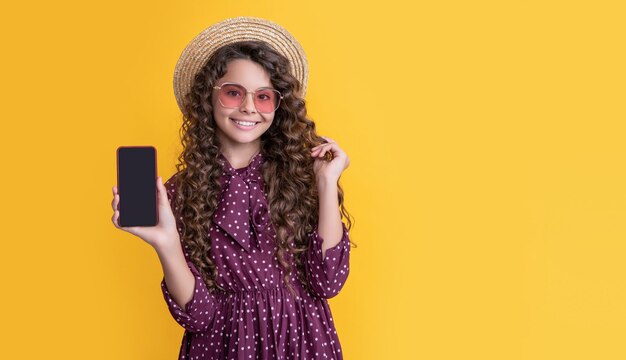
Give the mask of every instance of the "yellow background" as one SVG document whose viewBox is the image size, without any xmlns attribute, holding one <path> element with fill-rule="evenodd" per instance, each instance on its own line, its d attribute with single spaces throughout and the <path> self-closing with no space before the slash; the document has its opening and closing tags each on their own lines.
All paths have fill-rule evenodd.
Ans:
<svg viewBox="0 0 626 360">
<path fill-rule="evenodd" d="M 341 293 L 330 302 L 346 359 L 626 359 L 626 288 L 624 284 L 626 245 L 625 99 L 624 8 L 621 1 L 387 1 L 376 3 L 329 1 L 239 1 L 33 2 L 4 4 L 0 16 L 2 87 L 2 250 L 0 254 L 2 333 L 1 359 L 176 359 L 183 331 L 168 313 L 160 288 L 162 271 L 155 252 L 140 239 L 113 228 L 110 190 L 116 181 L 115 150 L 120 145 L 156 145 L 159 175 L 169 179 L 180 148 L 178 137 L 180 119 L 172 88 L 173 67 L 186 44 L 205 27 L 224 18 L 242 15 L 263 17 L 285 26 L 301 43 L 309 58 L 308 111 L 322 135 L 335 139 L 351 158 L 351 165 L 342 176 L 347 208 L 357 220 L 350 234 L 359 247 L 352 251 L 350 278 Z"/>
</svg>

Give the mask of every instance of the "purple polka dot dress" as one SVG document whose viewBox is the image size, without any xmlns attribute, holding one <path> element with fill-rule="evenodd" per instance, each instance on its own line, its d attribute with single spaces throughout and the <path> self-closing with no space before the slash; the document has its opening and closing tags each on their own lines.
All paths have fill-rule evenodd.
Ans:
<svg viewBox="0 0 626 360">
<path fill-rule="evenodd" d="M 188 266 L 196 278 L 193 298 L 183 307 L 178 306 L 169 293 L 164 278 L 161 282 L 162 292 L 171 315 L 185 330 L 178 359 L 344 359 L 327 299 L 337 295 L 346 281 L 349 273 L 350 242 L 346 225 L 342 221 L 343 237 L 337 245 L 327 250 L 323 258 L 321 247 L 323 240 L 318 233 L 316 224 L 309 234 L 309 249 L 306 259 L 306 278 L 312 289 L 311 293 L 305 290 L 293 275 L 291 280 L 297 296 L 292 295 L 283 283 L 283 272 L 274 253 L 277 247 L 274 241 L 276 234 L 270 222 L 267 195 L 264 191 L 261 169 L 263 155 L 259 152 L 246 167 L 234 169 L 220 153 L 220 162 L 223 166 L 222 193 L 219 206 L 214 214 L 209 234 L 212 243 L 209 255 L 218 268 L 217 283 L 227 291 L 209 290 L 183 247 Z M 174 174 L 165 184 L 170 204 L 176 193 Z M 180 233 L 182 228 L 176 207 L 172 207 Z M 294 267 L 293 257 L 289 256 L 288 260 Z"/>
</svg>

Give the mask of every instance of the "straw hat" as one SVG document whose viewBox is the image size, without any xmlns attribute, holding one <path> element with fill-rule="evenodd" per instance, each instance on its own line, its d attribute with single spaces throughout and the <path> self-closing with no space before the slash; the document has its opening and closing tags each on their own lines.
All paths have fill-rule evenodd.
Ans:
<svg viewBox="0 0 626 360">
<path fill-rule="evenodd" d="M 305 97 L 308 78 L 308 64 L 306 56 L 298 41 L 285 29 L 276 23 L 260 18 L 242 16 L 242 17 L 229 18 L 214 24 L 204 30 L 191 40 L 182 53 L 175 67 L 174 76 L 174 92 L 179 108 L 183 111 L 183 98 L 191 89 L 192 83 L 196 74 L 207 61 L 214 51 L 224 45 L 245 40 L 263 40 L 289 60 L 291 73 L 298 79 L 302 86 L 300 97 Z"/>
</svg>

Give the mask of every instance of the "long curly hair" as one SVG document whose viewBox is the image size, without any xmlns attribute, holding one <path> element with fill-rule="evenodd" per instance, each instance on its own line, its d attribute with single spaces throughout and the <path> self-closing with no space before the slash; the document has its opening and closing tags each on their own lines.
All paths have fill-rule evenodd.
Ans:
<svg viewBox="0 0 626 360">
<path fill-rule="evenodd" d="M 178 157 L 176 180 L 177 193 L 176 204 L 179 212 L 176 217 L 181 219 L 182 235 L 181 239 L 191 260 L 197 268 L 209 289 L 221 288 L 216 281 L 219 271 L 209 255 L 211 240 L 208 235 L 212 217 L 220 201 L 222 167 L 218 160 L 220 145 L 213 116 L 212 89 L 217 80 L 225 75 L 228 63 L 235 59 L 248 59 L 261 65 L 270 76 L 271 84 L 285 96 L 275 114 L 272 125 L 261 137 L 261 151 L 264 157 L 264 163 L 261 170 L 270 211 L 270 219 L 276 232 L 277 250 L 275 254 L 284 272 L 284 282 L 291 293 L 295 295 L 290 278 L 294 270 L 288 260 L 293 255 L 297 277 L 305 289 L 311 290 L 306 280 L 304 267 L 306 252 L 309 247 L 308 234 L 318 220 L 318 195 L 313 166 L 314 160 L 310 155 L 310 148 L 327 141 L 316 134 L 315 122 L 307 118 L 305 101 L 297 95 L 302 86 L 289 70 L 289 60 L 263 41 L 242 41 L 224 46 L 215 51 L 194 78 L 191 91 L 184 97 L 183 120 L 180 133 L 183 150 Z M 352 220 L 344 205 L 343 188 L 338 183 L 338 198 L 342 214 L 347 220 L 347 229 L 352 228 Z"/>
</svg>

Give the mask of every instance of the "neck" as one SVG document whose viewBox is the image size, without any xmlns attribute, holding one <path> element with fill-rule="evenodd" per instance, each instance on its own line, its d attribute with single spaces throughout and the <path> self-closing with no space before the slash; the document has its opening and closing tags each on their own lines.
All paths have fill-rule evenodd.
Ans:
<svg viewBox="0 0 626 360">
<path fill-rule="evenodd" d="M 226 158 L 233 168 L 238 169 L 246 166 L 250 164 L 253 158 L 260 152 L 260 148 L 255 149 L 253 148 L 251 149 L 225 149 L 221 151 L 222 155 Z"/>
<path fill-rule="evenodd" d="M 217 134 L 220 144 L 220 151 L 226 158 L 233 168 L 241 168 L 247 166 L 251 161 L 261 150 L 261 139 L 259 138 L 247 143 L 239 143 L 233 141 L 218 130 Z"/>
</svg>

